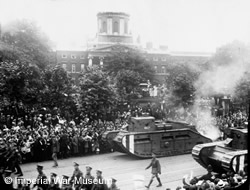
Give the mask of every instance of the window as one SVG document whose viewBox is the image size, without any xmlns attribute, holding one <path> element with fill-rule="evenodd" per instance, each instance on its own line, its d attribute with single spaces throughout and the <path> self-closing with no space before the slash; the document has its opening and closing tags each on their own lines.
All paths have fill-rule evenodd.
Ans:
<svg viewBox="0 0 250 190">
<path fill-rule="evenodd" d="M 65 70 L 67 70 L 67 66 L 64 62 L 64 64 L 62 64 L 62 68 Z"/>
<path fill-rule="evenodd" d="M 103 21 L 102 26 L 102 32 L 105 33 L 107 32 L 107 25 L 106 21 Z"/>
<path fill-rule="evenodd" d="M 158 71 L 158 66 L 154 66 L 154 69 L 157 74 Z"/>
<path fill-rule="evenodd" d="M 128 34 L 128 23 L 129 22 L 125 21 L 125 34 Z"/>
<path fill-rule="evenodd" d="M 67 55 L 66 54 L 62 54 L 62 58 L 67 58 Z"/>
<path fill-rule="evenodd" d="M 166 70 L 165 66 L 162 66 L 161 71 L 161 73 L 165 73 L 166 71 Z"/>
<path fill-rule="evenodd" d="M 76 59 L 76 55 L 72 54 L 71 57 L 72 59 Z"/>
<path fill-rule="evenodd" d="M 83 64 L 81 64 L 81 72 L 84 72 L 85 68 L 85 65 Z"/>
<path fill-rule="evenodd" d="M 155 61 L 158 61 L 158 57 L 153 57 L 154 62 Z"/>
<path fill-rule="evenodd" d="M 80 55 L 80 59 L 85 59 L 85 55 Z"/>
<path fill-rule="evenodd" d="M 75 73 L 75 64 L 72 64 L 72 73 Z"/>
<path fill-rule="evenodd" d="M 118 22 L 116 20 L 114 23 L 113 33 L 116 34 L 118 33 Z"/>
<path fill-rule="evenodd" d="M 162 61 L 166 61 L 166 57 L 162 57 L 161 59 Z"/>
</svg>

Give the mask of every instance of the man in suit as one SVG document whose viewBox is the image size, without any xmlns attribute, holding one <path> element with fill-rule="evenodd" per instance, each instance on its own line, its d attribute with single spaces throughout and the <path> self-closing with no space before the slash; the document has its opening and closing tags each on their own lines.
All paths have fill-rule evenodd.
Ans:
<svg viewBox="0 0 250 190">
<path fill-rule="evenodd" d="M 152 183 L 154 178 L 156 177 L 156 178 L 159 183 L 157 186 L 158 187 L 162 186 L 161 180 L 160 179 L 159 174 L 161 174 L 161 166 L 159 160 L 156 159 L 156 156 L 153 152 L 152 154 L 152 158 L 151 162 L 147 168 L 146 166 L 146 170 L 151 167 L 152 167 L 152 172 L 151 170 L 152 176 L 148 185 L 149 186 L 144 186 L 147 188 L 149 188 Z"/>
</svg>

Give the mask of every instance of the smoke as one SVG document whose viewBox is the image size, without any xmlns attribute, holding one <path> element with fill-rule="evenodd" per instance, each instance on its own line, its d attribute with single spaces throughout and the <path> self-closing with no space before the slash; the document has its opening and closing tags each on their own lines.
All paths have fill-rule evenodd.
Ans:
<svg viewBox="0 0 250 190">
<path fill-rule="evenodd" d="M 212 109 L 215 105 L 214 96 L 221 95 L 219 96 L 227 95 L 234 96 L 236 92 L 236 88 L 239 83 L 246 75 L 250 66 L 250 47 L 238 42 L 234 42 L 224 46 L 216 52 L 216 54 L 210 59 L 208 64 L 207 69 L 199 70 L 193 65 L 188 65 L 189 69 L 193 71 L 199 71 L 200 73 L 197 80 L 194 82 L 195 92 L 193 105 L 186 108 L 180 107 L 176 107 L 175 114 L 177 115 L 174 119 L 182 121 L 195 125 L 198 132 L 212 140 L 216 140 L 221 137 L 221 132 L 217 123 L 217 119 L 212 113 Z"/>
<path fill-rule="evenodd" d="M 192 112 L 194 116 L 195 114 L 195 120 L 194 118 L 193 123 L 196 127 L 196 130 L 201 134 L 206 137 L 209 138 L 214 141 L 215 140 L 217 140 L 221 135 L 221 133 L 219 129 L 216 125 L 216 118 L 212 116 L 211 109 L 213 102 L 211 99 L 196 98 L 194 104 L 191 109 L 191 114 Z"/>
<path fill-rule="evenodd" d="M 195 83 L 196 95 L 201 96 L 212 96 L 218 94 L 229 94 L 233 95 L 235 91 L 237 85 L 240 80 L 244 75 L 247 70 L 247 64 L 243 64 L 241 60 L 236 62 L 222 66 L 214 66 L 209 70 L 201 74 L 199 78 Z"/>
<path fill-rule="evenodd" d="M 220 137 L 221 133 L 216 124 L 216 118 L 212 114 L 211 109 L 213 105 L 213 101 L 211 98 L 215 95 L 229 95 L 233 96 L 235 93 L 236 87 L 239 82 L 244 76 L 250 67 L 249 63 L 249 47 L 247 47 L 243 44 L 238 43 L 234 43 L 224 46 L 222 52 L 219 51 L 210 61 L 209 69 L 201 73 L 198 79 L 194 84 L 196 90 L 196 94 L 194 104 L 191 109 L 193 114 L 196 114 L 195 124 L 198 131 L 205 136 L 211 138 L 209 139 L 215 140 Z M 210 102 L 208 99 L 205 108 L 200 106 L 203 97 L 210 97 Z"/>
</svg>

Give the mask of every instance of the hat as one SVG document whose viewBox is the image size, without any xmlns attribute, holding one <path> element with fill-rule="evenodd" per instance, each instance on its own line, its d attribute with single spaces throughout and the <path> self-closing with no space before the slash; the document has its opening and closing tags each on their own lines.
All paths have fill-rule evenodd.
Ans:
<svg viewBox="0 0 250 190">
<path fill-rule="evenodd" d="M 102 174 L 102 171 L 100 170 L 96 170 L 97 172 Z"/>
<path fill-rule="evenodd" d="M 68 179 L 70 177 L 66 175 L 63 175 L 64 180 L 65 179 Z"/>
<path fill-rule="evenodd" d="M 37 169 L 41 169 L 42 171 L 43 167 L 44 166 L 39 165 L 37 165 Z"/>
<path fill-rule="evenodd" d="M 87 171 L 88 170 L 92 170 L 92 167 L 88 166 L 86 166 Z"/>
<path fill-rule="evenodd" d="M 114 182 L 118 181 L 116 179 L 112 178 L 112 181 Z"/>
<path fill-rule="evenodd" d="M 11 174 L 13 172 L 10 170 L 5 170 L 3 171 L 7 174 Z"/>
<path fill-rule="evenodd" d="M 222 180 L 220 180 L 217 184 L 217 186 L 222 187 L 226 186 L 225 185 L 224 181 Z"/>
<path fill-rule="evenodd" d="M 79 164 L 75 162 L 74 161 L 74 166 L 79 166 Z"/>
<path fill-rule="evenodd" d="M 51 176 L 55 176 L 56 178 L 57 174 L 52 172 L 51 175 Z"/>
<path fill-rule="evenodd" d="M 207 169 L 208 171 L 212 171 L 213 169 L 211 165 L 208 165 Z"/>
</svg>

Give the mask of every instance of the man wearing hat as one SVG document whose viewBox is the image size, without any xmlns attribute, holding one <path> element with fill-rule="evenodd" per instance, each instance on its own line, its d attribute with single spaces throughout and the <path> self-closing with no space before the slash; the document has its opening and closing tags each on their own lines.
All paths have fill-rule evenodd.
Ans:
<svg viewBox="0 0 250 190">
<path fill-rule="evenodd" d="M 36 184 L 34 184 L 33 188 L 37 186 L 38 190 L 40 188 L 42 190 L 46 190 L 48 187 L 48 183 L 46 175 L 43 173 L 43 166 L 39 165 L 37 165 L 38 176 L 36 180 Z"/>
<path fill-rule="evenodd" d="M 57 174 L 53 173 L 51 173 L 49 186 L 47 190 L 60 190 L 59 185 L 59 183 L 57 181 Z"/>
<path fill-rule="evenodd" d="M 4 179 L 4 186 L 3 184 L 4 190 L 14 190 L 13 186 L 13 182 L 11 179 L 10 183 L 6 183 Z M 13 179 L 11 177 L 11 175 L 12 171 L 10 170 L 5 170 L 4 172 L 4 176 L 2 177 L 7 178 Z"/>
<path fill-rule="evenodd" d="M 75 190 L 80 190 L 80 189 L 82 185 L 83 178 L 83 174 L 81 170 L 79 168 L 79 164 L 75 162 L 74 163 L 74 167 L 75 169 L 71 178 L 71 182 L 73 182 Z"/>
<path fill-rule="evenodd" d="M 146 188 L 149 188 L 152 183 L 154 178 L 156 177 L 156 178 L 159 183 L 157 186 L 158 187 L 162 186 L 162 184 L 158 174 L 161 174 L 161 166 L 159 160 L 156 159 L 156 156 L 153 152 L 152 154 L 152 158 L 151 162 L 147 168 L 146 166 L 146 170 L 151 167 L 152 167 L 152 172 L 151 170 L 152 175 L 151 179 L 147 187 L 146 185 Z"/>
<path fill-rule="evenodd" d="M 215 177 L 212 173 L 213 169 L 211 165 L 208 165 L 207 170 L 208 173 L 200 177 L 198 180 L 209 180 L 213 182 L 215 178 Z"/>
<path fill-rule="evenodd" d="M 116 184 L 116 182 L 117 180 L 113 178 L 112 177 L 112 182 L 110 188 L 109 186 L 109 190 L 119 190 Z"/>
<path fill-rule="evenodd" d="M 63 175 L 62 183 L 61 190 L 73 190 L 72 185 L 70 182 L 69 177 L 70 176 Z"/>
<path fill-rule="evenodd" d="M 84 184 L 82 186 L 83 189 L 87 190 L 91 190 L 93 185 L 94 176 L 91 175 L 91 173 L 92 167 L 88 166 L 86 168 L 86 173 L 84 179 Z"/>
<path fill-rule="evenodd" d="M 102 172 L 101 170 L 97 170 L 96 175 L 96 180 L 95 178 L 93 186 L 91 190 L 108 190 L 108 187 L 106 183 L 104 178 L 102 176 Z"/>
</svg>

